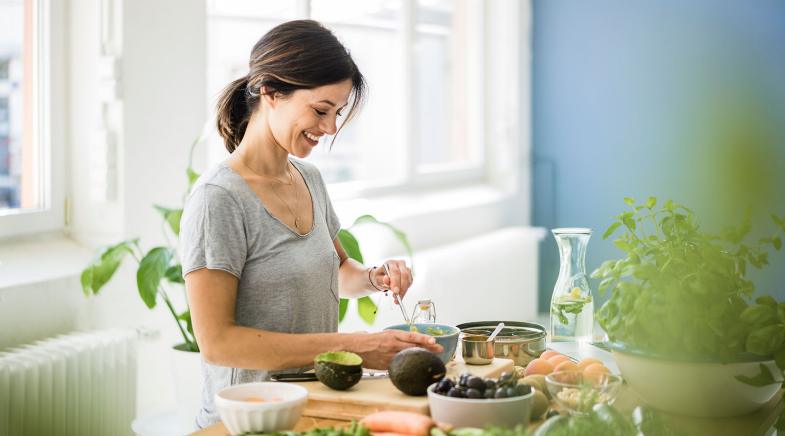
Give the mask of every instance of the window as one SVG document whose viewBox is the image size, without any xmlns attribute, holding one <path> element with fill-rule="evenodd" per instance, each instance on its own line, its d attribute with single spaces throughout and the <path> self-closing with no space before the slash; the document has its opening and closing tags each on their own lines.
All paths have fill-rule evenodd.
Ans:
<svg viewBox="0 0 785 436">
<path fill-rule="evenodd" d="M 307 17 L 322 22 L 347 46 L 368 81 L 369 97 L 358 117 L 341 130 L 334 147 L 330 150 L 331 138 L 325 138 L 310 158 L 320 169 L 334 196 L 343 197 L 382 192 L 434 183 L 451 184 L 483 180 L 485 155 L 482 137 L 482 58 L 482 40 L 483 2 L 472 0 L 323 0 L 276 1 L 271 8 L 268 2 L 212 0 L 208 5 L 208 69 L 208 83 L 211 106 L 224 84 L 247 73 L 247 62 L 252 46 L 267 30 L 286 20 Z"/>
<path fill-rule="evenodd" d="M 2 0 L 0 4 L 0 237 L 63 228 L 63 198 L 62 167 L 62 145 L 54 154 L 50 138 L 57 135 L 51 135 L 53 100 L 49 91 L 51 84 L 49 80 L 52 66 L 50 38 L 54 33 L 54 26 L 50 20 L 51 12 L 48 0 Z M 58 169 L 52 168 L 52 162 L 57 162 Z"/>
</svg>

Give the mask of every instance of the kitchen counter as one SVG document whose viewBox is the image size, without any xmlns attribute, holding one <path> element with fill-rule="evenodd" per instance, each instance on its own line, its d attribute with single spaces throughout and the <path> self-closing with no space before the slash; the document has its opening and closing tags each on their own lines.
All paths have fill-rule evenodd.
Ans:
<svg viewBox="0 0 785 436">
<path fill-rule="evenodd" d="M 697 418 L 667 413 L 659 412 L 664 421 L 686 436 L 741 436 L 759 436 L 767 435 L 779 416 L 785 409 L 785 403 L 781 389 L 774 398 L 762 408 L 751 414 L 736 417 L 724 418 Z M 560 343 L 549 343 L 548 348 L 557 350 L 577 360 L 581 358 L 590 356 L 600 359 L 613 370 L 618 371 L 610 353 L 593 346 L 587 346 L 579 347 L 574 344 Z M 299 420 L 295 430 L 302 431 L 317 427 L 348 425 L 350 418 L 338 419 L 334 416 L 313 417 L 306 414 Z M 623 413 L 628 414 L 636 407 L 644 404 L 637 394 L 625 384 L 621 389 L 614 406 Z M 220 423 L 192 434 L 192 436 L 226 436 L 230 435 L 222 424 Z M 544 421 L 532 421 L 531 426 L 535 428 Z M 462 364 L 459 353 L 456 360 L 450 364 Z M 482 368 L 472 366 L 471 369 Z M 426 397 L 416 397 L 424 400 Z"/>
</svg>

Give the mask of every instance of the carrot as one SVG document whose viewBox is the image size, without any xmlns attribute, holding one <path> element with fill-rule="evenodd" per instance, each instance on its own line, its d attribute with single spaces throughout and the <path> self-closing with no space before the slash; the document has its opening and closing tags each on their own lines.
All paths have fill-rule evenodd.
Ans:
<svg viewBox="0 0 785 436">
<path fill-rule="evenodd" d="M 390 411 L 381 411 L 369 415 L 362 419 L 361 423 L 370 431 L 375 434 L 380 433 L 397 433 L 412 436 L 427 436 L 434 423 L 429 417 L 419 414 L 410 412 Z"/>
<path fill-rule="evenodd" d="M 374 436 L 408 436 L 410 435 L 400 434 L 402 433 L 384 432 L 372 432 L 374 433 L 370 433 Z"/>
</svg>

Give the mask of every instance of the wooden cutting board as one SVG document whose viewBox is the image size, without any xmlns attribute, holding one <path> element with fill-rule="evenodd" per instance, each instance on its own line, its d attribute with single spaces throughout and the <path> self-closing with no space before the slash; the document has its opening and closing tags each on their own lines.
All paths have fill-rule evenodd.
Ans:
<svg viewBox="0 0 785 436">
<path fill-rule="evenodd" d="M 343 420 L 359 419 L 371 413 L 383 410 L 389 410 L 410 411 L 425 414 L 429 413 L 427 396 L 414 397 L 405 395 L 397 389 L 387 377 L 377 377 L 371 378 L 363 378 L 357 385 L 346 391 L 338 391 L 330 389 L 320 382 L 297 382 L 309 391 L 308 402 L 302 416 Z M 447 375 L 455 378 L 462 373 L 467 372 L 483 377 L 498 377 L 502 372 L 513 371 L 513 361 L 509 359 L 495 359 L 490 365 L 466 365 L 459 356 L 456 359 L 447 364 Z"/>
</svg>

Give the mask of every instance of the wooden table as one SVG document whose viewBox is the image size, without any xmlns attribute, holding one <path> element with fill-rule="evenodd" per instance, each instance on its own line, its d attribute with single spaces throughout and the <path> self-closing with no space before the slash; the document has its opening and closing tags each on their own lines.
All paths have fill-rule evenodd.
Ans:
<svg viewBox="0 0 785 436">
<path fill-rule="evenodd" d="M 782 390 L 765 407 L 754 413 L 740 417 L 726 418 L 695 418 L 670 414 L 662 412 L 661 415 L 666 422 L 686 436 L 761 436 L 766 435 L 785 408 L 785 404 L 782 400 Z M 298 422 L 295 431 L 303 431 L 317 427 L 340 426 L 348 425 L 349 421 L 303 417 Z M 640 400 L 631 390 L 624 388 L 615 406 L 622 411 L 628 413 L 637 405 L 641 404 Z M 222 422 L 194 433 L 191 436 L 230 436 Z M 531 426 L 536 429 L 543 421 L 532 421 Z"/>
</svg>

